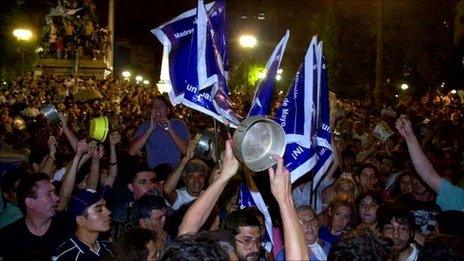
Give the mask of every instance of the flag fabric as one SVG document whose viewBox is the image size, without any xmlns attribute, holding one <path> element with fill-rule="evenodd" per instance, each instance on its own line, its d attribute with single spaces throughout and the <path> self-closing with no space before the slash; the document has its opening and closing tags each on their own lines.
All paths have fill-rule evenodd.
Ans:
<svg viewBox="0 0 464 261">
<path fill-rule="evenodd" d="M 250 190 L 246 184 L 242 183 L 240 187 L 238 202 L 239 200 L 238 205 L 240 209 L 252 207 L 256 207 L 263 215 L 265 219 L 265 232 L 264 237 L 262 242 L 267 252 L 271 252 L 273 244 L 272 229 L 272 221 L 269 212 L 265 203 L 261 195 L 258 191 L 255 192 Z"/>
<path fill-rule="evenodd" d="M 276 114 L 276 121 L 283 127 L 285 132 L 286 148 L 283 158 L 286 166 L 291 174 L 292 183 L 305 174 L 311 171 L 314 175 L 313 180 L 313 185 L 319 183 L 323 175 L 327 170 L 333 159 L 333 154 L 331 144 L 330 116 L 326 67 L 322 53 L 322 43 L 317 44 L 317 38 L 313 37 L 307 52 L 303 63 L 296 74 L 294 79 L 288 92 Z"/>
<path fill-rule="evenodd" d="M 219 41 L 223 41 L 224 37 L 220 36 L 216 33 L 212 24 L 204 9 L 203 0 L 198 0 L 198 13 L 197 26 L 199 33 L 201 28 L 206 28 L 205 33 L 201 36 L 204 38 L 198 38 L 198 43 L 202 39 L 206 45 L 204 49 L 206 50 L 204 57 L 208 59 L 206 64 L 211 66 L 204 66 L 209 68 L 207 69 L 205 77 L 212 75 L 211 78 L 215 80 L 212 87 L 213 104 L 216 110 L 223 119 L 223 122 L 233 126 L 238 126 L 241 117 L 234 112 L 231 101 L 229 98 L 229 90 L 227 84 L 227 76 L 224 58 L 221 54 L 221 45 Z M 200 87 L 207 88 L 209 83 L 208 81 L 204 84 L 200 84 Z M 198 44 L 198 46 L 203 48 L 203 45 Z M 206 71 L 200 70 L 204 73 Z M 208 51 L 209 48 L 212 51 Z"/>
<path fill-rule="evenodd" d="M 281 62 L 289 37 L 289 31 L 287 30 L 285 34 L 276 47 L 270 57 L 266 65 L 265 70 L 266 74 L 265 78 L 259 81 L 254 96 L 248 115 L 247 117 L 261 115 L 259 116 L 269 115 L 271 109 L 272 101 L 272 97 L 275 84 L 275 78 Z"/>
<path fill-rule="evenodd" d="M 52 23 L 52 20 L 54 16 L 59 16 L 66 17 L 71 16 L 75 14 L 79 11 L 83 9 L 83 8 L 72 9 L 68 9 L 63 6 L 60 0 L 59 0 L 57 6 L 53 8 L 51 8 L 49 14 L 47 14 L 45 19 L 47 25 Z"/>
<path fill-rule="evenodd" d="M 161 82 L 172 85 L 172 89 L 168 94 L 173 105 L 181 103 L 191 108 L 206 114 L 232 127 L 237 127 L 240 117 L 233 111 L 229 97 L 229 92 L 226 81 L 226 70 L 228 61 L 227 52 L 227 42 L 225 26 L 225 9 L 223 0 L 209 4 L 205 7 L 202 0 L 198 0 L 198 8 L 186 12 L 152 31 L 164 45 L 163 59 L 160 78 Z M 209 8 L 209 12 L 205 11 Z"/>
<path fill-rule="evenodd" d="M 190 54 L 192 46 L 194 32 L 196 27 L 197 13 L 197 7 L 183 13 L 173 19 L 151 31 L 163 45 L 163 52 L 160 79 L 160 81 L 171 86 L 171 90 L 168 94 L 171 102 L 174 106 L 182 102 L 184 93 L 187 86 L 187 67 L 190 62 Z M 226 32 L 224 24 L 225 18 L 225 9 L 223 0 L 219 0 L 208 4 L 205 7 L 210 17 L 211 24 L 215 31 L 217 39 L 219 52 L 223 57 L 223 62 L 228 63 L 226 43 L 227 44 Z M 227 68 L 227 64 L 224 66 Z"/>
</svg>

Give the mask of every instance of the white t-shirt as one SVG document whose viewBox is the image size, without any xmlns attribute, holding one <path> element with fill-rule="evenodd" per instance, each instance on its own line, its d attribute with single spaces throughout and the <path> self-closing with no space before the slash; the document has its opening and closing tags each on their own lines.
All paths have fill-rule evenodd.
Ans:
<svg viewBox="0 0 464 261">
<path fill-rule="evenodd" d="M 181 187 L 183 188 L 176 189 L 177 197 L 175 201 L 171 206 L 173 210 L 177 210 L 181 208 L 182 206 L 191 202 L 197 198 L 192 196 L 187 192 L 187 188 L 185 187 Z"/>
</svg>

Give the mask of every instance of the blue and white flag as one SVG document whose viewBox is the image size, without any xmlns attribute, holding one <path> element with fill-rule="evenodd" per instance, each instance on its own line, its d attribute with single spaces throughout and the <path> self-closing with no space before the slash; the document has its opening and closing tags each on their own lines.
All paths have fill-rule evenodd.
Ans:
<svg viewBox="0 0 464 261">
<path fill-rule="evenodd" d="M 283 127 L 285 132 L 286 148 L 283 158 L 287 168 L 291 174 L 291 181 L 294 182 L 303 175 L 311 171 L 314 175 L 313 180 L 313 184 L 318 184 L 323 174 L 325 173 L 333 158 L 332 153 L 330 123 L 330 116 L 328 94 L 327 76 L 322 54 L 322 44 L 317 45 L 317 38 L 313 37 L 307 52 L 303 63 L 296 74 L 291 86 L 288 92 L 276 114 L 276 121 Z"/>
<path fill-rule="evenodd" d="M 248 117 L 260 115 L 261 116 L 267 115 L 270 113 L 272 102 L 272 97 L 274 89 L 275 83 L 275 79 L 277 72 L 280 67 L 281 62 L 289 37 L 289 31 L 287 30 L 284 36 L 278 44 L 271 55 L 266 65 L 265 70 L 266 75 L 265 78 L 259 81 L 254 96 L 248 115 Z"/>
<path fill-rule="evenodd" d="M 240 209 L 252 207 L 256 207 L 263 215 L 265 219 L 265 232 L 264 237 L 262 242 L 267 252 L 271 252 L 273 244 L 272 229 L 272 221 L 269 212 L 265 203 L 260 193 L 258 192 L 251 191 L 245 183 L 240 184 L 239 200 L 238 205 Z"/>
<path fill-rule="evenodd" d="M 187 66 L 191 63 L 190 51 L 191 53 L 194 32 L 196 27 L 197 15 L 197 7 L 185 12 L 166 23 L 152 30 L 151 31 L 163 45 L 163 53 L 160 78 L 160 82 L 167 84 L 172 88 L 168 94 L 172 104 L 176 105 L 181 103 L 187 86 Z M 210 3 L 205 6 L 210 18 L 211 26 L 215 29 L 218 45 L 218 49 L 225 63 L 225 68 L 227 68 L 227 44 L 225 24 L 225 9 L 223 0 L 219 0 L 214 2 Z"/>
<path fill-rule="evenodd" d="M 203 0 L 199 0 L 196 12 L 196 19 L 192 19 L 192 9 L 165 25 L 154 30 L 155 35 L 162 41 L 165 48 L 161 73 L 161 81 L 172 85 L 172 90 L 169 94 L 171 101 L 174 105 L 181 103 L 191 108 L 204 113 L 232 127 L 236 127 L 239 123 L 239 116 L 233 111 L 229 97 L 226 80 L 227 54 L 227 42 L 225 30 L 225 11 L 223 1 L 216 1 L 207 13 Z M 179 27 L 183 30 L 186 23 L 195 27 L 177 35 L 186 39 L 176 42 L 178 52 L 172 53 L 172 41 L 166 40 L 167 31 L 175 37 L 177 36 L 167 29 Z M 165 59 L 166 54 L 170 55 Z"/>
</svg>

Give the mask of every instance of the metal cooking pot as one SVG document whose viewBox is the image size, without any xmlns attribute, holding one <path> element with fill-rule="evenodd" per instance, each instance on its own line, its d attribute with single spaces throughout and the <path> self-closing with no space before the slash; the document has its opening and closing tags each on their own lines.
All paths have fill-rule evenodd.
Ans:
<svg viewBox="0 0 464 261">
<path fill-rule="evenodd" d="M 51 123 L 55 124 L 59 122 L 60 120 L 58 116 L 58 112 L 56 108 L 53 104 L 48 104 L 42 108 L 42 113 L 47 120 Z"/>
<path fill-rule="evenodd" d="M 233 136 L 233 144 L 236 157 L 241 161 L 251 170 L 255 172 L 260 172 L 276 164 L 276 163 L 272 156 L 277 154 L 282 157 L 285 150 L 285 134 L 283 129 L 279 124 L 272 120 L 262 117 L 254 116 L 246 119 L 239 124 Z"/>
<path fill-rule="evenodd" d="M 206 130 L 206 131 L 202 133 L 198 140 L 196 145 L 194 151 L 195 156 L 202 159 L 207 160 L 211 159 L 211 152 L 213 149 L 215 145 L 214 138 L 214 133 L 213 133 L 208 130 Z"/>
</svg>

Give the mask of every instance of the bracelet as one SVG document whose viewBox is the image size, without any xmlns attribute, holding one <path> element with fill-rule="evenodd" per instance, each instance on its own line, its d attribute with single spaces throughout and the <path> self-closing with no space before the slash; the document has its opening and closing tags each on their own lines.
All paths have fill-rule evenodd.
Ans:
<svg viewBox="0 0 464 261">
<path fill-rule="evenodd" d="M 117 162 L 110 162 L 109 165 L 112 166 L 117 165 Z"/>
</svg>

